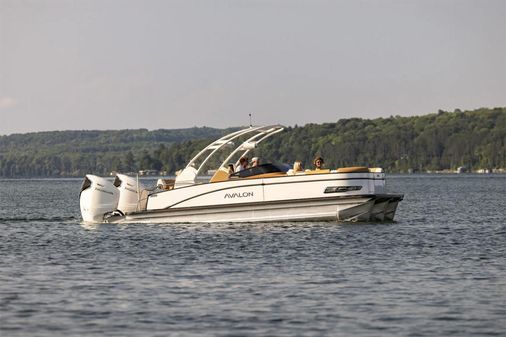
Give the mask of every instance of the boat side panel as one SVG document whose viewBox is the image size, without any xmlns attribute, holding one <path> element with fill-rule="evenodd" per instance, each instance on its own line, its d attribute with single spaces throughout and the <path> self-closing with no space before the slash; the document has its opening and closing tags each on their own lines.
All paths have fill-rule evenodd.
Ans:
<svg viewBox="0 0 506 337">
<path fill-rule="evenodd" d="M 338 213 L 348 208 L 358 206 L 371 200 L 372 196 L 356 196 L 358 197 L 338 198 L 334 197 L 330 198 L 325 198 L 290 201 L 274 202 L 265 202 L 229 205 L 211 208 L 212 207 L 195 207 L 173 208 L 145 213 L 136 213 L 128 215 L 120 221 L 127 222 L 240 222 L 283 221 L 296 221 L 321 220 L 334 221 L 338 219 Z"/>
<path fill-rule="evenodd" d="M 374 194 L 375 185 L 374 174 L 368 173 L 338 174 L 302 175 L 263 179 L 248 179 L 202 184 L 162 192 L 151 195 L 148 200 L 147 210 L 202 206 L 210 206 L 268 201 L 304 199 L 319 197 L 329 197 L 340 195 Z M 326 187 L 359 186 L 360 189 L 337 193 L 325 193 Z"/>
<path fill-rule="evenodd" d="M 336 196 L 341 195 L 353 195 L 374 194 L 374 181 L 366 174 L 361 177 L 342 178 L 342 176 L 330 175 L 320 176 L 328 179 L 309 179 L 300 184 L 294 183 L 270 183 L 270 181 L 265 181 L 265 186 L 264 191 L 265 197 L 264 201 L 288 200 Z M 343 192 L 332 192 L 332 189 L 337 190 L 337 188 L 343 188 Z M 347 187 L 354 187 L 355 189 L 346 190 Z M 327 178 L 334 176 L 334 179 Z"/>
<path fill-rule="evenodd" d="M 260 184 L 258 185 L 250 185 L 238 186 L 232 188 L 212 190 L 202 194 L 198 194 L 173 206 L 173 208 L 207 206 L 230 205 L 257 202 L 262 202 L 264 199 L 264 186 Z"/>
<path fill-rule="evenodd" d="M 147 210 L 151 210 L 164 209 L 174 207 L 181 207 L 183 203 L 187 203 L 193 205 L 203 206 L 208 205 L 217 205 L 231 203 L 235 203 L 251 201 L 263 201 L 263 186 L 256 181 L 252 180 L 243 180 L 239 181 L 231 181 L 201 184 L 194 185 L 182 188 L 178 188 L 153 194 L 148 197 Z M 238 197 L 235 193 L 241 194 Z"/>
<path fill-rule="evenodd" d="M 158 223 L 165 222 L 169 223 L 186 222 L 251 222 L 274 221 L 312 221 L 316 220 L 361 221 L 392 221 L 398 201 L 402 200 L 403 195 L 388 195 L 338 196 L 312 199 L 275 201 L 224 205 L 213 207 L 195 207 L 173 208 L 127 214 L 126 216 L 110 219 L 111 222 L 141 222 Z M 386 209 L 384 203 L 388 203 Z"/>
</svg>

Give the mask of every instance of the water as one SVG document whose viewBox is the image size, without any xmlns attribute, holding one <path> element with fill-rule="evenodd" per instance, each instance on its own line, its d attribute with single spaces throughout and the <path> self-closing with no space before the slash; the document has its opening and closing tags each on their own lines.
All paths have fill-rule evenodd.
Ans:
<svg viewBox="0 0 506 337">
<path fill-rule="evenodd" d="M 351 336 L 449 336 L 506 335 L 506 176 L 481 176 L 469 175 L 449 176 L 389 176 L 389 191 L 406 193 L 405 199 L 399 206 L 395 223 L 383 224 L 300 223 L 157 225 L 111 225 L 85 226 L 80 223 L 78 199 L 80 180 L 0 180 L 0 336 Z"/>
</svg>

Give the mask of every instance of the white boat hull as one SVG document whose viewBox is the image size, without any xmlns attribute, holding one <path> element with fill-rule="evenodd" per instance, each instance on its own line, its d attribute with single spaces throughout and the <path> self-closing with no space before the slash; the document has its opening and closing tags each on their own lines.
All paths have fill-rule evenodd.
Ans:
<svg viewBox="0 0 506 337">
<path fill-rule="evenodd" d="M 239 223 L 294 221 L 330 221 L 349 222 L 380 221 L 372 211 L 377 199 L 384 203 L 385 197 L 397 204 L 403 197 L 398 195 L 386 195 L 381 197 L 375 196 L 342 197 L 311 200 L 302 200 L 286 202 L 275 202 L 235 205 L 226 205 L 219 207 L 196 207 L 165 210 L 156 210 L 132 213 L 122 216 L 113 216 L 105 221 L 109 222 L 134 223 L 224 223 L 228 222 Z"/>
</svg>

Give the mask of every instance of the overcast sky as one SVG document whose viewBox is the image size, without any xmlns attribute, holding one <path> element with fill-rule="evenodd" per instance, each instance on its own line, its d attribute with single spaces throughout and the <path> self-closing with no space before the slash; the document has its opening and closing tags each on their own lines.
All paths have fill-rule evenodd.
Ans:
<svg viewBox="0 0 506 337">
<path fill-rule="evenodd" d="M 79 0 L 0 0 L 0 134 L 69 129 L 178 128 L 197 126 L 225 127 L 249 124 L 248 114 L 253 113 L 253 124 L 282 124 L 287 125 L 328 122 L 351 117 L 373 118 L 394 115 L 419 115 L 445 110 L 506 106 L 506 0 L 461 0 L 293 1 L 259 1 Z"/>
</svg>

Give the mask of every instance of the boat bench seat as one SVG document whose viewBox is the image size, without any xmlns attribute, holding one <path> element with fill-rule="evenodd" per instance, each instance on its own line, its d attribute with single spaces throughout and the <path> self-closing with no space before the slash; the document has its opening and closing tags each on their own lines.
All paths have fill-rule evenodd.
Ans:
<svg viewBox="0 0 506 337">
<path fill-rule="evenodd" d="M 323 174 L 330 173 L 330 169 L 320 169 L 310 170 L 308 169 L 303 172 L 306 174 Z"/>
<path fill-rule="evenodd" d="M 342 167 L 344 168 L 339 168 L 336 170 L 325 169 L 305 170 L 304 173 L 307 174 L 315 174 L 334 173 L 362 173 L 377 172 L 375 171 L 371 171 L 369 168 L 365 167 Z"/>
<path fill-rule="evenodd" d="M 175 183 L 175 179 L 158 179 L 157 183 L 157 187 L 163 190 L 172 190 L 174 187 Z"/>
<path fill-rule="evenodd" d="M 279 177 L 288 175 L 284 172 L 272 172 L 268 173 L 265 173 L 254 175 L 247 177 L 241 179 L 255 179 L 264 178 Z"/>
<path fill-rule="evenodd" d="M 370 173 L 369 169 L 370 168 L 357 166 L 358 167 L 349 167 L 339 168 L 335 171 L 338 173 Z"/>
<path fill-rule="evenodd" d="M 229 180 L 229 174 L 227 171 L 220 169 L 218 169 L 215 173 L 210 180 L 211 183 L 214 182 L 226 181 Z"/>
</svg>

